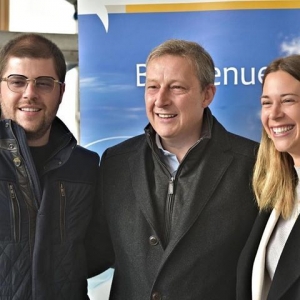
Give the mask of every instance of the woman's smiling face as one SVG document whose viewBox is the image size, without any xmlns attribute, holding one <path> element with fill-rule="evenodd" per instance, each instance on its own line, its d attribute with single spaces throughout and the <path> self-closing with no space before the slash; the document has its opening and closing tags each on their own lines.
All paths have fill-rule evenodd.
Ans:
<svg viewBox="0 0 300 300">
<path fill-rule="evenodd" d="M 264 128 L 270 138 L 272 139 L 277 150 L 281 152 L 288 152 L 293 157 L 295 164 L 300 165 L 300 82 L 288 73 L 280 70 L 268 74 L 264 83 L 261 99 L 262 108 L 261 115 L 261 120 Z"/>
</svg>

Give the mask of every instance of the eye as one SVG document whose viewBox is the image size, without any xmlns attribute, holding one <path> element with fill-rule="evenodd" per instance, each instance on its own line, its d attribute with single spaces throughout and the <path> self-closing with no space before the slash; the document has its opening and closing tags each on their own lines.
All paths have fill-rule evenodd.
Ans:
<svg viewBox="0 0 300 300">
<path fill-rule="evenodd" d="M 283 103 L 293 103 L 296 101 L 294 99 L 290 98 L 285 98 L 287 99 L 283 99 L 282 102 Z"/>
<path fill-rule="evenodd" d="M 15 87 L 22 87 L 26 85 L 26 79 L 22 77 L 14 76 L 13 76 L 9 78 L 9 84 Z"/>
<path fill-rule="evenodd" d="M 260 97 L 261 105 L 262 106 L 270 106 L 272 103 L 271 98 L 267 96 L 263 95 Z"/>
<path fill-rule="evenodd" d="M 170 90 L 171 90 L 173 94 L 177 95 L 178 93 L 178 95 L 185 94 L 187 89 L 184 86 L 176 84 L 174 86 L 173 84 L 170 88 Z"/>
<path fill-rule="evenodd" d="M 52 87 L 53 83 L 53 80 L 52 80 L 48 78 L 40 78 L 36 80 L 36 83 L 37 87 Z"/>
<path fill-rule="evenodd" d="M 146 91 L 150 92 L 154 92 L 158 90 L 159 89 L 159 85 L 155 83 L 151 82 L 147 82 L 149 83 L 146 83 Z"/>
<path fill-rule="evenodd" d="M 175 85 L 171 86 L 171 89 L 176 89 L 174 90 L 178 89 L 179 90 L 184 89 L 182 86 L 178 85 Z"/>
<path fill-rule="evenodd" d="M 265 100 L 267 99 L 263 100 L 262 99 L 261 104 L 262 106 L 267 107 L 271 105 L 273 103 L 269 100 Z"/>
</svg>

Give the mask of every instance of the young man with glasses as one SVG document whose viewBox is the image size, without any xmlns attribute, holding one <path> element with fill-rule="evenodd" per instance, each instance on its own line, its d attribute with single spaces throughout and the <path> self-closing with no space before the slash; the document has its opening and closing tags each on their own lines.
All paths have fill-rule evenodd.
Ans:
<svg viewBox="0 0 300 300">
<path fill-rule="evenodd" d="M 96 189 L 96 182 L 99 165 L 99 155 L 77 145 L 75 138 L 64 124 L 56 115 L 65 90 L 66 63 L 61 50 L 52 42 L 39 34 L 23 34 L 9 41 L 0 51 L 0 197 L 0 299 L 33 299 L 38 300 L 87 299 L 87 273 L 85 244 L 89 231 L 88 226 L 92 216 Z"/>
</svg>

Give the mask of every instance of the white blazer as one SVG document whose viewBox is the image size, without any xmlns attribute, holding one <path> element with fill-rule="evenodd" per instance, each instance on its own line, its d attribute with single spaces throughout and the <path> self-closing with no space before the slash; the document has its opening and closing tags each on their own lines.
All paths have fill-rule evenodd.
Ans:
<svg viewBox="0 0 300 300">
<path fill-rule="evenodd" d="M 254 261 L 252 273 L 252 300 L 263 300 L 267 299 L 267 297 L 271 282 L 269 276 L 266 271 L 265 265 L 266 259 L 266 251 L 268 243 L 277 222 L 280 214 L 274 209 L 273 209 L 265 228 L 258 248 L 256 256 Z"/>
</svg>

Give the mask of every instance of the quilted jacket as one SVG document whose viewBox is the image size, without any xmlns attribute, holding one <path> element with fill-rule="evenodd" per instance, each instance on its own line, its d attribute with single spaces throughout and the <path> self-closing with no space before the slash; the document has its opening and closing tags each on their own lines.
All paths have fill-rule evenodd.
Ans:
<svg viewBox="0 0 300 300">
<path fill-rule="evenodd" d="M 46 162 L 39 178 L 22 128 L 10 120 L 0 120 L 0 300 L 74 300 L 88 299 L 87 292 L 87 274 L 85 244 L 85 240 L 93 210 L 99 161 L 99 155 L 76 145 L 76 140 L 63 123 L 56 117 L 51 129 L 50 140 L 55 135 L 55 144 L 52 151 L 53 155 Z"/>
</svg>

